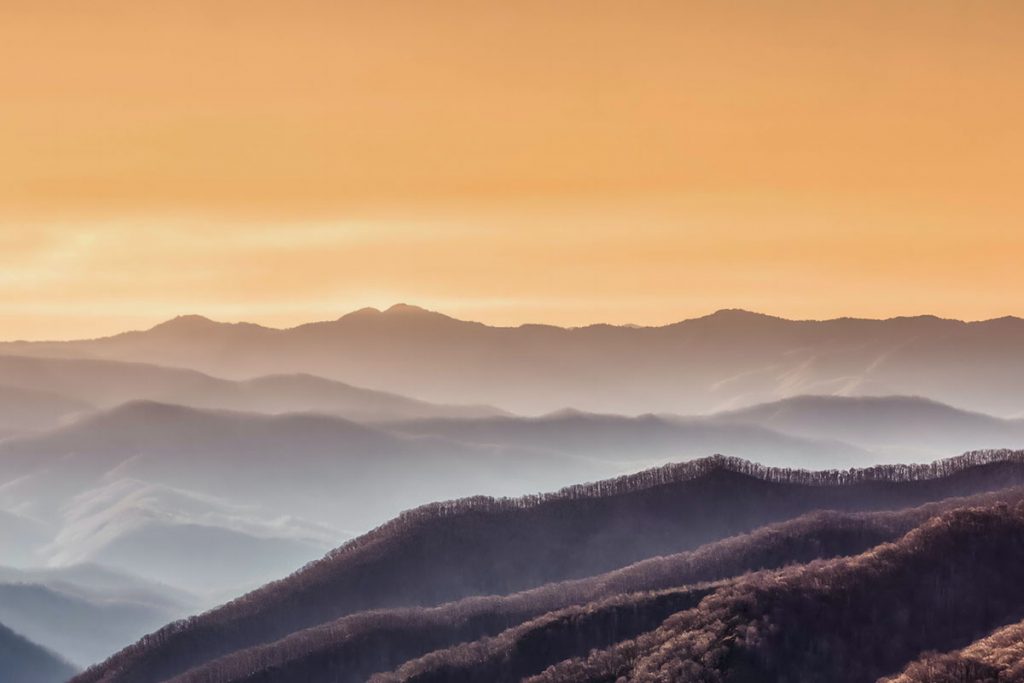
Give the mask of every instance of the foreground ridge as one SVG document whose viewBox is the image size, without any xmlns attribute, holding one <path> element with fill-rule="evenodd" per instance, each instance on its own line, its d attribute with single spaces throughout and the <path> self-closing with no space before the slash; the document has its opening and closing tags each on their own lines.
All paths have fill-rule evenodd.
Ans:
<svg viewBox="0 0 1024 683">
<path fill-rule="evenodd" d="M 821 487 L 846 486 L 870 482 L 907 482 L 932 480 L 956 474 L 978 466 L 1000 463 L 1024 463 L 1024 450 L 996 449 L 971 451 L 960 455 L 924 464 L 894 464 L 842 470 L 812 470 L 766 466 L 737 457 L 718 454 L 680 463 L 674 463 L 602 481 L 568 486 L 554 492 L 510 498 L 480 496 L 425 504 L 401 513 L 395 518 L 331 551 L 326 557 L 335 557 L 374 540 L 377 536 L 405 528 L 424 518 L 456 516 L 472 512 L 494 512 L 529 508 L 555 501 L 571 501 L 619 495 L 697 479 L 716 471 L 732 472 L 769 482 Z"/>
<path fill-rule="evenodd" d="M 530 679 L 531 683 L 580 683 L 617 680 L 656 681 L 754 682 L 782 680 L 845 683 L 876 680 L 926 652 L 968 642 L 1024 614 L 1024 585 L 1012 568 L 1024 560 L 1024 504 L 957 509 L 927 521 L 894 543 L 886 543 L 854 557 L 814 562 L 777 571 L 752 574 L 720 589 L 695 608 L 670 616 L 661 626 L 635 639 L 557 665 Z M 916 680 L 969 682 L 996 681 L 989 677 L 925 678 Z M 994 645 L 1005 649 L 1005 638 Z"/>
<path fill-rule="evenodd" d="M 514 681 L 599 646 L 607 646 L 657 627 L 669 613 L 681 610 L 748 572 L 856 554 L 885 542 L 892 541 L 928 519 L 960 507 L 1018 503 L 1024 499 L 1024 487 L 964 498 L 955 498 L 897 512 L 848 513 L 816 512 L 674 555 L 651 558 L 611 572 L 579 580 L 555 583 L 508 596 L 477 596 L 432 608 L 407 608 L 366 612 L 291 634 L 276 642 L 235 652 L 173 678 L 173 683 L 286 683 L 297 680 L 329 680 L 335 683 L 360 683 L 376 672 L 374 683 L 438 679 Z"/>
<path fill-rule="evenodd" d="M 503 499 L 476 497 L 422 506 L 408 512 L 281 579 L 204 614 L 165 626 L 84 673 L 77 681 L 162 681 L 231 652 L 278 640 L 294 632 L 368 610 L 437 605 L 475 595 L 504 595 L 554 582 L 594 576 L 648 558 L 676 553 L 817 510 L 831 509 L 848 511 L 895 510 L 945 499 L 1005 489 L 1024 483 L 1024 451 L 976 451 L 930 464 L 870 468 L 866 470 L 816 472 L 765 467 L 740 459 L 718 456 L 654 469 L 608 481 L 569 487 L 550 494 Z"/>
<path fill-rule="evenodd" d="M 1019 683 L 1024 680 L 1024 621 L 1002 628 L 961 650 L 942 654 L 929 653 L 912 663 L 899 675 L 883 679 L 878 683 L 960 683 L 967 681 L 1010 683 Z"/>
</svg>

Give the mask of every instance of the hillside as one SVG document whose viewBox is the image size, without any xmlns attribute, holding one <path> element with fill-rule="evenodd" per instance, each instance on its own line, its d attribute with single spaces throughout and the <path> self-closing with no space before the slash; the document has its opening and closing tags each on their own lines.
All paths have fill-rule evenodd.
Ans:
<svg viewBox="0 0 1024 683">
<path fill-rule="evenodd" d="M 24 638 L 0 623 L 0 679 L 6 683 L 62 683 L 75 674 L 75 669 L 55 654 Z"/>
<path fill-rule="evenodd" d="M 621 472 L 620 466 L 558 454 L 511 447 L 464 444 L 441 438 L 396 434 L 332 416 L 307 414 L 269 415 L 205 410 L 139 401 L 92 415 L 59 428 L 0 442 L 0 506 L 21 512 L 0 533 L 10 541 L 8 562 L 65 564 L 96 561 L 196 592 L 234 595 L 298 568 L 333 547 L 417 504 L 478 493 L 516 495 Z"/>
<path fill-rule="evenodd" d="M 373 421 L 444 417 L 472 418 L 499 415 L 502 411 L 485 406 L 441 405 L 304 374 L 262 376 L 231 381 L 192 370 L 112 359 L 29 357 L 0 354 L 0 419 L 0 428 L 39 429 L 58 424 L 60 419 L 92 408 L 111 408 L 122 403 L 145 400 L 203 408 L 274 414 L 292 412 L 319 412 L 358 421 Z"/>
<path fill-rule="evenodd" d="M 204 605 L 197 596 L 178 591 L 166 585 L 149 582 L 138 577 L 93 564 L 80 564 L 66 567 L 19 569 L 0 566 L 0 622 L 38 644 L 59 653 L 74 665 L 82 667 L 95 663 L 161 625 L 196 611 Z"/>
<path fill-rule="evenodd" d="M 531 681 L 604 681 L 624 677 L 633 680 L 765 681 L 780 680 L 853 682 L 870 681 L 897 670 L 926 651 L 956 647 L 1024 614 L 1024 588 L 1014 568 L 1024 561 L 1024 505 L 960 509 L 929 520 L 893 544 L 883 544 L 856 557 L 817 562 L 773 572 L 761 572 L 740 579 L 709 596 L 695 608 L 675 613 L 657 628 L 638 637 L 549 668 Z"/>
<path fill-rule="evenodd" d="M 1024 445 L 1024 420 L 1008 420 L 959 409 L 921 397 L 899 396 L 872 397 L 820 396 L 801 396 L 713 415 L 714 420 L 721 423 L 753 425 L 810 439 L 830 439 L 846 442 L 901 458 L 939 454 L 979 448 L 1015 448 Z"/>
<path fill-rule="evenodd" d="M 437 604 L 473 595 L 506 594 L 549 583 L 603 573 L 649 557 L 674 553 L 823 508 L 852 511 L 903 508 L 937 500 L 1006 488 L 1024 482 L 1024 454 L 1004 452 L 972 454 L 929 466 L 902 466 L 855 471 L 816 473 L 765 468 L 734 459 L 715 457 L 591 485 L 571 487 L 555 494 L 503 501 L 476 499 L 423 507 L 351 542 L 285 580 L 268 585 L 218 609 L 164 629 L 112 660 L 117 670 L 134 681 L 155 681 L 236 650 L 276 640 L 296 631 L 368 609 Z M 98 681 L 108 670 L 100 665 L 80 680 Z"/>
<path fill-rule="evenodd" d="M 280 330 L 248 324 L 225 324 L 189 315 L 152 328 L 101 339 L 58 343 L 13 343 L 0 346 L 0 353 L 125 360 L 188 368 L 240 380 L 267 374 L 305 373 L 441 403 L 482 403 L 524 414 L 539 414 L 571 406 L 585 411 L 622 414 L 655 413 L 697 414 L 731 409 L 803 394 L 852 395 L 915 395 L 1004 417 L 1024 415 L 1024 400 L 1017 389 L 1024 381 L 1024 321 L 1013 317 L 970 323 L 927 316 L 881 320 L 848 319 L 793 321 L 733 309 L 660 327 L 594 325 L 578 328 L 544 326 L 494 327 L 460 320 L 412 306 L 398 305 L 384 311 L 364 309 L 333 320 Z"/>
<path fill-rule="evenodd" d="M 0 534 L 10 535 L 8 562 L 44 561 L 53 564 L 100 562 L 190 590 L 223 596 L 264 583 L 322 555 L 328 549 L 408 509 L 430 501 L 474 495 L 515 496 L 600 479 L 670 461 L 685 460 L 717 452 L 751 453 L 771 465 L 844 466 L 874 462 L 872 455 L 846 444 L 788 436 L 756 426 L 564 413 L 544 418 L 485 417 L 470 419 L 439 419 L 363 424 L 328 415 L 304 414 L 271 415 L 209 410 L 150 402 L 133 402 L 87 415 L 58 428 L 0 442 L 0 503 L 21 513 Z M 212 552 L 201 551 L 216 537 Z"/>
<path fill-rule="evenodd" d="M 0 586 L 0 621 L 36 643 L 60 654 L 70 662 L 80 667 L 96 663 L 115 651 L 168 622 L 185 616 L 193 606 L 170 607 L 112 596 L 95 596 L 85 597 L 60 588 L 32 583 L 14 583 L 2 582 Z"/>
<path fill-rule="evenodd" d="M 879 683 L 959 683 L 963 681 L 976 681 L 980 683 L 1019 683 L 1024 680 L 1024 622 L 1019 622 L 997 630 L 990 635 L 962 649 L 947 653 L 927 653 L 911 664 L 899 675 L 885 678 Z"/>
<path fill-rule="evenodd" d="M 574 629 L 595 611 L 593 603 L 624 605 L 622 594 L 655 591 L 658 611 L 703 598 L 716 588 L 708 583 L 755 570 L 861 552 L 882 542 L 894 539 L 930 517 L 959 506 L 1024 500 L 1024 488 L 995 493 L 949 500 L 899 512 L 849 513 L 818 512 L 709 544 L 692 551 L 648 559 L 613 572 L 577 580 L 560 582 L 504 597 L 474 597 L 433 608 L 403 608 L 357 614 L 289 635 L 280 641 L 234 653 L 186 673 L 175 683 L 222 683 L 258 680 L 267 683 L 295 680 L 331 680 L 337 683 L 362 681 L 374 673 L 400 668 L 396 678 L 414 677 L 441 668 L 451 674 L 450 662 L 459 661 L 480 680 L 500 680 L 524 676 L 578 653 L 574 648 L 597 646 Z M 616 638 L 620 640 L 657 625 L 665 615 L 613 608 Z"/>
<path fill-rule="evenodd" d="M 40 517 L 73 496 L 118 479 L 133 479 L 198 495 L 259 506 L 283 514 L 366 528 L 385 520 L 406 507 L 437 499 L 482 492 L 500 495 L 552 488 L 616 470 L 601 463 L 523 449 L 463 444 L 444 439 L 409 437 L 332 416 L 308 414 L 269 415 L 203 410 L 150 402 L 133 402 L 44 433 L 0 442 L 0 483 L 18 481 L 6 493 L 9 506 L 37 510 Z M 388 495 L 382 496 L 367 483 L 388 483 Z"/>
<path fill-rule="evenodd" d="M 601 460 L 635 466 L 648 466 L 715 454 L 737 455 L 771 466 L 816 469 L 863 466 L 879 462 L 876 455 L 854 444 L 833 439 L 826 434 L 815 438 L 786 434 L 760 425 L 698 417 L 686 418 L 646 415 L 635 417 L 591 414 L 566 410 L 537 418 L 503 416 L 473 419 L 443 418 L 384 423 L 390 431 L 417 436 L 436 436 L 467 443 L 498 445 L 569 454 L 593 460 Z"/>
</svg>

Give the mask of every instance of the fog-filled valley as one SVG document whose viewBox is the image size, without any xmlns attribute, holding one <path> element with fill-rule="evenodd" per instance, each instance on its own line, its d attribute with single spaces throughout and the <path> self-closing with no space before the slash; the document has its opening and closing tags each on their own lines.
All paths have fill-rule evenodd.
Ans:
<svg viewBox="0 0 1024 683">
<path fill-rule="evenodd" d="M 958 554 L 967 528 L 980 530 L 973 554 L 1013 566 L 1024 480 L 1024 405 L 1017 390 L 1024 325 L 1015 318 L 970 324 L 932 318 L 795 322 L 732 310 L 659 328 L 489 327 L 402 305 L 285 330 L 183 317 L 144 331 L 79 342 L 8 342 L 0 350 L 0 681 L 63 681 L 79 670 L 82 682 L 377 681 L 616 680 L 901 680 L 923 680 L 921 671 L 995 658 L 1024 612 L 999 570 L 973 567 Z M 810 657 L 798 640 L 778 641 L 775 630 L 806 628 L 785 620 L 807 607 L 805 580 L 827 593 L 878 582 L 878 591 L 896 591 L 947 546 L 950 572 L 926 579 L 957 601 L 932 604 L 928 595 L 908 594 L 898 610 L 944 609 L 963 629 L 928 632 L 857 668 Z M 877 639 L 865 648 L 879 648 L 897 629 L 854 591 Z M 835 654 L 849 634 L 827 619 L 818 626 Z M 968 612 L 963 604 L 1007 598 L 1006 608 Z M 986 582 L 972 594 L 963 582 Z"/>
</svg>

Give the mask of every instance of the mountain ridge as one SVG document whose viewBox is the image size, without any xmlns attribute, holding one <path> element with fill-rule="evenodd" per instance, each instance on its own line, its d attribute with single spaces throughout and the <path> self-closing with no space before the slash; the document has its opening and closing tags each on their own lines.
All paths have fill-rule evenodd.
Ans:
<svg viewBox="0 0 1024 683">
<path fill-rule="evenodd" d="M 968 320 L 927 314 L 901 315 L 879 318 L 846 315 L 827 318 L 793 318 L 740 308 L 721 308 L 706 314 L 659 324 L 641 325 L 630 323 L 595 322 L 576 325 L 560 325 L 548 323 L 523 322 L 511 325 L 495 325 L 457 317 L 413 304 L 397 303 L 385 308 L 368 306 L 345 313 L 334 319 L 316 320 L 283 327 L 275 327 L 248 321 L 221 321 L 197 313 L 184 313 L 154 324 L 149 327 L 90 338 L 38 340 L 0 340 L 0 343 L 57 343 L 101 340 L 125 334 L 148 332 L 164 328 L 208 326 L 255 329 L 276 332 L 285 332 L 313 325 L 320 325 L 367 317 L 414 315 L 482 326 L 494 329 L 517 329 L 521 327 L 542 327 L 563 330 L 578 330 L 600 327 L 631 329 L 654 329 L 669 328 L 697 321 L 708 322 L 719 320 L 753 320 L 798 323 L 856 323 L 923 322 L 962 325 L 992 325 L 1024 323 L 1024 316 L 1008 315 Z"/>
<path fill-rule="evenodd" d="M 468 596 L 510 592 L 612 570 L 641 559 L 676 552 L 825 507 L 848 511 L 896 509 L 951 497 L 1001 490 L 1024 482 L 1024 451 L 973 453 L 927 465 L 870 468 L 860 471 L 812 472 L 763 467 L 742 460 L 717 457 L 592 484 L 567 487 L 555 494 L 507 499 L 479 497 L 421 506 L 343 545 L 294 574 L 200 616 L 167 627 L 79 678 L 80 682 L 102 680 L 107 667 L 115 666 L 132 681 L 158 681 L 236 649 L 279 639 L 292 632 L 362 611 L 410 605 L 434 605 Z M 457 560 L 458 572 L 447 565 Z"/>
<path fill-rule="evenodd" d="M 1024 380 L 1024 320 L 1012 317 L 967 322 L 924 316 L 876 320 L 861 318 L 798 321 L 732 309 L 660 326 L 596 325 L 566 328 L 548 325 L 490 326 L 407 305 L 397 305 L 386 310 L 365 309 L 334 319 L 279 329 L 186 317 L 148 329 L 98 339 L 60 342 L 0 344 L 0 352 L 130 360 L 192 369 L 235 380 L 265 375 L 304 373 L 439 403 L 489 404 L 515 413 L 535 415 L 570 405 L 588 411 L 627 414 L 666 412 L 690 414 L 720 411 L 800 394 L 867 395 L 892 394 L 917 395 L 1004 417 L 1024 415 L 1024 400 L 1016 390 Z"/>
</svg>

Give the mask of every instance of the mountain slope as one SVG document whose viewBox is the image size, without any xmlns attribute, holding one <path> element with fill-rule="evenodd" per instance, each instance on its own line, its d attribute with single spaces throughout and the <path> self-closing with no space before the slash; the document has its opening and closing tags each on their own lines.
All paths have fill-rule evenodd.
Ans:
<svg viewBox="0 0 1024 683">
<path fill-rule="evenodd" d="M 563 454 L 512 447 L 458 443 L 445 438 L 404 436 L 331 416 L 300 414 L 274 416 L 204 410 L 146 402 L 125 405 L 47 432 L 0 441 L 0 507 L 21 512 L 0 529 L 0 538 L 9 541 L 5 562 L 22 564 L 100 562 L 220 600 L 277 577 L 323 555 L 325 551 L 417 504 L 481 492 L 500 496 L 556 488 L 570 482 L 619 473 L 622 466 Z"/>
<path fill-rule="evenodd" d="M 944 654 L 928 653 L 910 665 L 898 675 L 883 679 L 880 683 L 959 683 L 965 681 L 1001 683 L 1019 683 L 1024 680 L 1024 622 L 1019 622 L 1000 629 L 988 636 L 960 650 Z"/>
<path fill-rule="evenodd" d="M 203 603 L 195 596 L 99 565 L 82 564 L 65 567 L 25 569 L 0 567 L 0 621 L 39 644 L 61 654 L 76 665 L 85 666 L 96 662 L 162 624 L 199 610 Z"/>
<path fill-rule="evenodd" d="M 1004 506 L 957 510 L 930 520 L 895 543 L 885 544 L 858 556 L 751 575 L 720 589 L 692 609 L 677 613 L 649 633 L 579 659 L 564 662 L 535 677 L 534 681 L 605 681 L 623 677 L 632 680 L 762 681 L 766 680 L 833 681 L 837 683 L 874 680 L 902 667 L 925 651 L 962 645 L 1024 614 L 1024 586 L 1014 569 L 1024 560 L 1024 505 Z"/>
<path fill-rule="evenodd" d="M 197 409 L 137 401 L 45 433 L 0 442 L 0 481 L 6 505 L 32 511 L 39 516 L 52 515 L 68 498 L 121 479 L 137 480 L 244 505 L 255 505 L 271 515 L 290 515 L 357 529 L 371 528 L 403 509 L 429 500 L 483 492 L 502 495 L 554 488 L 569 482 L 618 471 L 599 462 L 516 448 L 462 444 L 445 439 L 402 436 L 332 416 L 301 414 L 273 416 Z M 386 494 L 372 487 L 387 484 Z"/>
<path fill-rule="evenodd" d="M 51 652 L 35 644 L 0 624 L 0 679 L 6 683 L 62 683 L 75 674 L 75 669 Z"/>
<path fill-rule="evenodd" d="M 4 353 L 31 355 L 56 355 L 138 361 L 188 368 L 237 379 L 272 374 L 307 373 L 443 403 L 468 402 L 494 405 L 519 413 L 543 413 L 569 406 L 593 412 L 633 414 L 646 412 L 692 414 L 735 408 L 802 394 L 859 395 L 921 395 L 951 404 L 1006 417 L 1024 415 L 1024 400 L 1017 389 L 1024 381 L 1024 320 L 1010 318 L 968 323 L 925 316 L 884 320 L 841 319 L 821 321 L 792 321 L 741 311 L 726 311 L 661 327 L 595 326 L 567 329 L 540 325 L 500 328 L 455 319 L 404 304 L 383 311 L 364 309 L 335 320 L 279 330 L 244 324 L 231 325 L 190 317 L 103 339 L 47 344 L 13 343 L 0 347 Z"/>
<path fill-rule="evenodd" d="M 142 602 L 113 598 L 97 598 L 89 599 L 43 585 L 23 583 L 0 583 L 0 621 L 36 643 L 58 653 L 77 666 L 87 666 L 98 661 L 165 623 L 186 616 L 188 608 L 170 609 Z"/>
<path fill-rule="evenodd" d="M 925 398 L 898 396 L 874 397 L 800 396 L 742 409 L 716 414 L 713 418 L 716 422 L 754 425 L 811 439 L 825 438 L 854 443 L 863 448 L 881 449 L 901 455 L 945 453 L 978 448 L 1014 448 L 1024 445 L 1024 420 L 1009 420 L 957 409 Z"/>
<path fill-rule="evenodd" d="M 193 609 L 198 606 L 197 597 L 189 593 L 175 590 L 171 587 L 101 565 L 87 563 L 58 567 L 39 567 L 24 569 L 0 566 L 0 584 L 38 585 L 69 595 L 88 600 L 118 600 L 135 602 L 167 610 Z"/>
<path fill-rule="evenodd" d="M 621 479 L 565 489 L 558 494 L 507 501 L 479 499 L 423 507 L 355 540 L 285 580 L 267 586 L 218 609 L 163 630 L 82 677 L 82 681 L 96 681 L 115 670 L 135 681 L 156 681 L 238 649 L 276 640 L 296 631 L 360 611 L 397 606 L 433 605 L 471 595 L 505 594 L 553 582 L 605 572 L 651 556 L 673 553 L 822 508 L 845 510 L 895 509 L 955 496 L 1001 489 L 1024 481 L 1024 453 L 989 453 L 974 454 L 930 466 L 902 466 L 849 472 L 813 473 L 762 468 L 739 460 L 718 457 L 654 470 Z"/>
<path fill-rule="evenodd" d="M 833 439 L 826 435 L 814 439 L 784 434 L 758 425 L 697 417 L 687 418 L 646 415 L 637 417 L 591 414 L 568 410 L 536 418 L 503 416 L 473 419 L 443 418 L 384 423 L 383 427 L 391 431 L 416 436 L 435 436 L 466 443 L 522 448 L 567 454 L 628 465 L 631 469 L 715 454 L 735 455 L 773 466 L 813 469 L 860 466 L 877 462 L 875 455 L 859 447 Z"/>
<path fill-rule="evenodd" d="M 279 641 L 234 653 L 187 672 L 174 683 L 239 683 L 243 681 L 282 683 L 293 680 L 330 680 L 338 683 L 361 682 L 374 673 L 401 667 L 394 677 L 400 680 L 432 675 L 454 676 L 454 672 L 481 680 L 514 680 L 597 646 L 597 641 L 581 637 L 581 626 L 592 615 L 608 611 L 595 603 L 609 602 L 615 626 L 604 627 L 604 638 L 620 641 L 656 627 L 664 617 L 663 609 L 678 611 L 683 600 L 693 605 L 716 588 L 708 585 L 668 591 L 674 587 L 729 578 L 745 572 L 859 552 L 899 536 L 930 517 L 960 506 L 1022 501 L 1024 488 L 949 500 L 899 512 L 851 513 L 815 513 L 709 544 L 692 551 L 646 560 L 612 572 L 584 579 L 555 583 L 504 597 L 474 597 L 433 608 L 380 610 L 350 616 L 292 634 Z M 636 610 L 622 595 L 654 590 L 654 610 Z"/>
<path fill-rule="evenodd" d="M 366 389 L 305 374 L 277 375 L 232 381 L 190 370 L 114 360 L 36 357 L 0 355 L 0 408 L 7 409 L 7 414 L 0 413 L 0 428 L 36 429 L 56 425 L 60 419 L 92 407 L 109 408 L 122 403 L 141 400 L 179 404 L 194 407 L 275 414 L 289 412 L 320 412 L 358 421 L 370 421 L 444 417 L 468 418 L 499 415 L 502 411 L 484 406 L 438 405 L 390 393 Z"/>
</svg>

